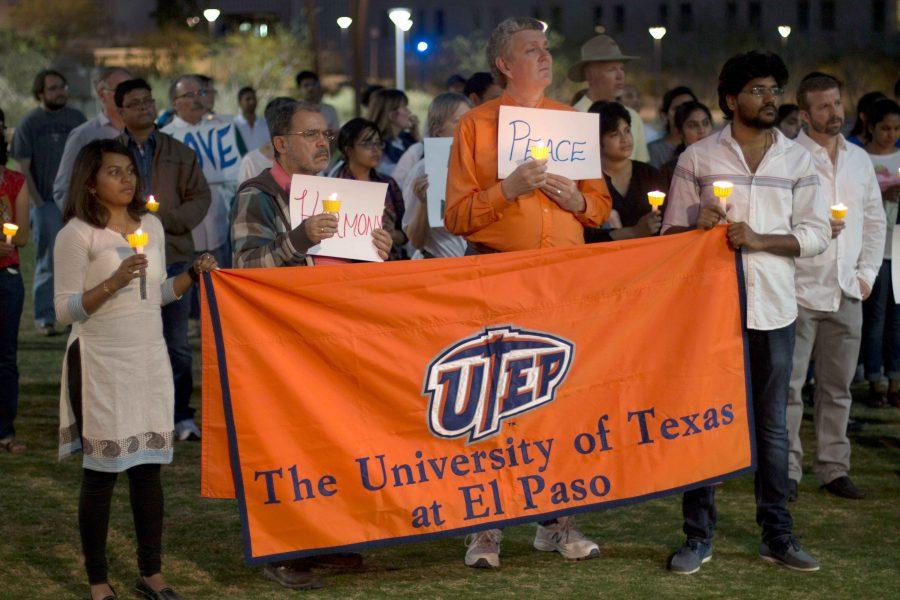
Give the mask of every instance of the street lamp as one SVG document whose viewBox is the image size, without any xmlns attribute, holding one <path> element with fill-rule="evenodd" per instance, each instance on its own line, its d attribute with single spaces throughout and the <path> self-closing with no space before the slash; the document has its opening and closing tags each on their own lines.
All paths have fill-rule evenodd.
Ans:
<svg viewBox="0 0 900 600">
<path fill-rule="evenodd" d="M 347 40 L 348 33 L 348 29 L 351 25 L 353 21 L 352 17 L 343 16 L 338 18 L 337 18 L 336 22 L 340 29 L 340 42 L 341 50 L 348 47 Z"/>
<path fill-rule="evenodd" d="M 540 25 L 541 24 L 543 33 L 544 32 L 546 32 L 548 28 L 548 23 L 544 21 L 540 20 L 539 21 Z"/>
<path fill-rule="evenodd" d="M 403 8 L 393 8 L 388 11 L 388 16 L 395 26 L 395 84 L 397 89 L 404 90 L 405 86 L 405 67 L 404 44 L 404 33 L 412 27 L 411 13 L 409 9 Z"/>
<path fill-rule="evenodd" d="M 220 9 L 210 8 L 204 10 L 202 14 L 208 22 L 210 36 L 213 37 L 214 33 L 214 23 L 219 17 L 221 13 Z"/>
<path fill-rule="evenodd" d="M 648 29 L 649 32 L 654 41 L 654 56 L 657 73 L 660 74 L 662 70 L 661 42 L 667 31 L 665 27 L 661 26 L 655 26 Z"/>
<path fill-rule="evenodd" d="M 782 25 L 777 28 L 782 40 L 782 49 L 786 50 L 787 46 L 788 38 L 791 33 L 792 29 L 789 25 Z"/>
</svg>

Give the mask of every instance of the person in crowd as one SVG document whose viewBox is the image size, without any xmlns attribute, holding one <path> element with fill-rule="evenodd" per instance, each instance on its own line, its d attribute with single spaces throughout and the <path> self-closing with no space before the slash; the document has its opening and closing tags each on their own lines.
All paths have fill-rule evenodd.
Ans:
<svg viewBox="0 0 900 600">
<path fill-rule="evenodd" d="M 501 96 L 503 91 L 496 83 L 490 72 L 475 72 L 467 81 L 462 94 L 467 97 L 473 106 L 477 106 Z"/>
<path fill-rule="evenodd" d="M 608 219 L 611 200 L 602 180 L 575 181 L 547 172 L 546 161 L 525 160 L 504 180 L 498 180 L 497 141 L 500 106 L 518 106 L 558 110 L 574 110 L 569 106 L 547 99 L 544 92 L 552 82 L 552 57 L 541 22 L 533 18 L 516 17 L 503 20 L 492 32 L 485 52 L 495 81 L 505 89 L 503 96 L 471 110 L 462 117 L 455 132 L 448 173 L 445 221 L 448 232 L 467 238 L 467 254 L 473 254 L 580 245 L 584 243 L 583 226 L 596 227 Z M 542 521 L 537 530 L 534 545 L 537 550 L 558 552 L 570 559 L 599 558 L 599 547 L 577 529 L 574 516 Z M 490 529 L 470 536 L 464 564 L 471 567 L 498 568 L 501 536 L 500 529 Z"/>
<path fill-rule="evenodd" d="M 385 89 L 384 85 L 376 84 L 368 84 L 365 88 L 360 95 L 360 104 L 369 111 L 369 104 L 370 100 L 374 94 L 380 90 Z M 337 129 L 333 130 L 337 132 Z"/>
<path fill-rule="evenodd" d="M 864 321 L 862 339 L 862 353 L 864 364 L 865 376 L 869 383 L 868 403 L 874 407 L 882 407 L 888 404 L 900 408 L 900 313 L 894 297 L 892 279 L 892 242 L 895 226 L 900 220 L 898 205 L 900 201 L 900 150 L 896 145 L 900 137 L 900 109 L 895 101 L 883 98 L 872 103 L 868 109 L 866 123 L 867 128 L 865 149 L 873 166 L 880 190 L 886 218 L 886 235 L 883 260 L 870 297 L 863 304 Z M 886 390 L 881 384 L 883 375 L 889 379 Z"/>
<path fill-rule="evenodd" d="M 692 101 L 697 102 L 697 97 L 689 87 L 680 86 L 669 90 L 664 94 L 660 112 L 662 119 L 665 123 L 665 135 L 658 139 L 648 144 L 649 164 L 659 169 L 675 157 L 676 149 L 682 140 L 675 126 L 674 121 L 675 112 L 680 105 Z"/>
<path fill-rule="evenodd" d="M 864 148 L 868 140 L 867 134 L 868 130 L 866 126 L 867 118 L 873 103 L 878 100 L 886 97 L 885 94 L 879 91 L 874 91 L 865 94 L 860 98 L 857 104 L 856 118 L 852 128 L 846 140 Z"/>
<path fill-rule="evenodd" d="M 306 70 L 298 73 L 295 79 L 299 94 L 299 99 L 303 100 L 319 107 L 323 116 L 325 117 L 329 130 L 336 133 L 340 127 L 340 121 L 336 109 L 332 105 L 322 102 L 324 93 L 318 75 L 314 72 Z"/>
<path fill-rule="evenodd" d="M 247 86 L 240 89 L 238 93 L 238 103 L 241 111 L 234 119 L 235 126 L 240 133 L 245 145 L 246 153 L 252 151 L 269 142 L 269 134 L 265 118 L 257 118 L 256 114 L 257 104 L 257 98 L 256 91 L 251 87 Z"/>
<path fill-rule="evenodd" d="M 141 182 L 141 188 L 147 195 L 152 194 L 159 204 L 157 215 L 165 235 L 165 271 L 170 278 L 188 270 L 195 257 L 194 244 L 191 232 L 205 217 L 211 202 L 211 193 L 196 156 L 192 149 L 170 136 L 157 130 L 154 124 L 155 104 L 150 86 L 143 79 L 131 79 L 116 87 L 114 100 L 125 127 L 124 133 L 118 139 L 130 152 L 137 166 L 137 174 Z M 166 304 L 162 309 L 162 332 L 168 351 L 170 367 L 174 384 L 174 427 L 176 439 L 198 441 L 201 433 L 193 418 L 194 409 L 190 407 L 190 398 L 193 390 L 192 353 L 187 334 L 190 298 L 186 295 Z"/>
<path fill-rule="evenodd" d="M 673 124 L 681 139 L 681 143 L 677 146 L 674 157 L 660 169 L 666 184 L 666 190 L 670 187 L 678 159 L 683 151 L 691 145 L 709 136 L 713 130 L 713 121 L 711 112 L 707 106 L 699 102 L 690 101 L 680 105 L 675 112 Z"/>
<path fill-rule="evenodd" d="M 339 178 L 388 184 L 383 222 L 384 229 L 391 235 L 393 246 L 391 258 L 396 259 L 408 258 L 402 248 L 408 241 L 403 231 L 402 222 L 405 210 L 401 189 L 393 179 L 378 172 L 377 168 L 380 163 L 382 152 L 382 142 L 377 126 L 374 122 L 361 118 L 354 118 L 344 124 L 338 135 L 337 146 L 345 158 L 341 167 L 333 176 Z"/>
<path fill-rule="evenodd" d="M 61 458 L 82 450 L 83 466 L 78 518 L 91 598 L 96 600 L 117 597 L 108 582 L 106 543 L 112 496 L 118 473 L 127 472 L 136 533 L 139 574 L 135 590 L 150 598 L 179 599 L 161 573 L 163 497 L 159 465 L 171 463 L 173 452 L 172 427 L 173 385 L 162 332 L 160 307 L 184 295 L 201 273 L 216 268 L 215 259 L 206 253 L 196 260 L 189 271 L 167 278 L 165 268 L 165 234 L 159 219 L 147 213 L 135 162 L 130 151 L 116 140 L 96 140 L 87 144 L 77 156 L 64 214 L 65 225 L 58 235 L 53 257 L 57 268 L 54 302 L 60 323 L 73 324 L 63 364 L 59 438 Z M 148 236 L 145 248 L 131 248 L 126 237 L 140 230 Z"/>
<path fill-rule="evenodd" d="M 450 233 L 443 227 L 430 228 L 426 203 L 426 195 L 428 187 L 428 178 L 425 172 L 425 161 L 423 155 L 411 169 L 402 190 L 406 209 L 403 219 L 403 225 L 412 246 L 426 258 L 461 256 L 465 255 L 466 243 L 464 239 Z M 473 104 L 466 96 L 449 92 L 437 95 L 429 107 L 426 124 L 426 134 L 431 137 L 452 137 L 461 118 L 472 108 Z"/>
<path fill-rule="evenodd" d="M 13 224 L 19 228 L 7 243 L 6 235 L 0 236 L 0 452 L 21 453 L 27 450 L 27 446 L 16 438 L 14 423 L 17 414 L 19 390 L 19 377 L 17 358 L 19 325 L 24 306 L 24 286 L 20 268 L 19 248 L 26 245 L 29 235 L 29 197 L 24 175 L 5 167 L 8 160 L 4 112 L 0 109 L 0 224 Z"/>
<path fill-rule="evenodd" d="M 379 164 L 378 171 L 385 175 L 391 176 L 395 166 L 404 153 L 414 144 L 419 141 L 418 126 L 418 121 L 409 108 L 409 99 L 403 91 L 394 89 L 383 89 L 376 92 L 371 98 L 369 108 L 370 120 L 376 123 L 383 144 L 381 160 Z"/>
<path fill-rule="evenodd" d="M 234 268 L 274 267 L 307 265 L 306 253 L 309 248 L 336 235 L 339 220 L 335 214 L 322 213 L 309 217 L 293 228 L 289 220 L 289 197 L 291 178 L 293 174 L 316 175 L 329 164 L 332 141 L 328 125 L 318 106 L 300 100 L 275 105 L 267 115 L 275 159 L 273 166 L 241 185 L 232 213 L 232 237 L 234 241 Z M 354 552 L 313 556 L 307 559 L 271 562 L 264 569 L 265 576 L 285 587 L 293 589 L 322 588 L 322 580 L 310 572 L 311 566 L 324 566 L 334 568 L 358 568 L 362 563 L 362 557 Z M 387 259 L 392 245 L 390 236 L 383 228 L 373 231 L 373 243 L 382 259 Z"/>
<path fill-rule="evenodd" d="M 615 101 L 624 93 L 625 83 L 625 63 L 639 57 L 624 55 L 615 41 L 603 32 L 587 41 L 581 48 L 581 59 L 572 65 L 568 72 L 568 79 L 574 82 L 588 82 L 588 89 L 585 95 L 574 105 L 575 109 L 585 112 L 597 101 Z M 643 122 L 639 114 L 632 109 L 628 109 L 632 120 L 632 136 L 634 140 L 634 147 L 631 159 L 648 163 L 649 158 Z"/>
<path fill-rule="evenodd" d="M 800 107 L 795 104 L 782 104 L 779 108 L 776 126 L 787 138 L 792 140 L 796 139 L 801 130 L 803 123 L 800 116 Z"/>
<path fill-rule="evenodd" d="M 849 478 L 851 448 L 847 433 L 852 397 L 850 389 L 859 356 L 862 324 L 862 301 L 869 297 L 882 262 L 885 236 L 885 217 L 877 182 L 870 161 L 863 150 L 847 142 L 840 133 L 845 115 L 841 98 L 842 84 L 831 75 L 815 72 L 806 76 L 799 85 L 796 98 L 808 133 L 799 132 L 796 141 L 810 153 L 826 206 L 845 204 L 847 216 L 831 220 L 832 239 L 826 251 L 815 258 L 795 258 L 795 270 L 798 310 L 791 382 L 787 408 L 787 421 L 790 444 L 789 457 L 789 500 L 796 500 L 802 473 L 803 450 L 800 435 L 804 407 L 802 392 L 812 358 L 815 372 L 814 419 L 817 448 L 812 469 L 827 491 L 843 498 L 860 499 L 866 496 Z"/>
<path fill-rule="evenodd" d="M 132 78 L 130 72 L 126 68 L 112 66 L 98 69 L 92 79 L 92 86 L 99 102 L 99 111 L 97 116 L 80 125 L 71 131 L 66 141 L 59 167 L 53 185 L 53 198 L 60 211 L 64 209 L 75 158 L 82 147 L 95 139 L 111 139 L 121 135 L 124 126 L 114 103 L 114 92 L 119 83 Z"/>
<path fill-rule="evenodd" d="M 793 533 L 793 522 L 788 507 L 788 441 L 786 409 L 791 374 L 797 304 L 794 277 L 794 259 L 820 255 L 828 246 L 832 234 L 812 158 L 804 148 L 787 139 L 774 127 L 788 72 L 780 56 L 752 51 L 731 57 L 721 69 L 718 85 L 719 106 L 729 123 L 723 130 L 688 147 L 679 159 L 669 196 L 662 231 L 669 234 L 692 229 L 708 230 L 726 220 L 726 214 L 713 192 L 712 180 L 728 179 L 735 185 L 727 204 L 727 242 L 741 253 L 747 294 L 746 334 L 757 468 L 755 478 L 757 523 L 762 527 L 761 559 L 801 571 L 819 570 L 819 562 L 802 548 Z M 669 559 L 668 569 L 677 574 L 692 574 L 712 557 L 712 539 L 717 519 L 712 485 L 684 492 L 682 505 L 686 542 Z"/>
<path fill-rule="evenodd" d="M 633 142 L 630 128 L 631 116 L 626 107 L 617 102 L 600 101 L 593 104 L 589 111 L 600 115 L 601 161 L 606 186 L 612 198 L 611 228 L 585 227 L 585 242 L 592 243 L 652 236 L 658 234 L 662 221 L 662 211 L 653 212 L 647 196 L 648 192 L 665 190 L 665 182 L 660 172 L 649 164 L 631 160 Z"/>
<path fill-rule="evenodd" d="M 10 153 L 17 162 L 20 172 L 25 176 L 29 197 L 33 205 L 29 215 L 35 247 L 35 266 L 33 286 L 34 323 L 39 334 L 49 337 L 56 334 L 55 324 L 56 318 L 53 307 L 53 247 L 56 236 L 62 225 L 61 211 L 54 201 L 53 186 L 59 167 L 68 135 L 86 120 L 82 112 L 66 106 L 68 99 L 68 85 L 64 76 L 56 70 L 42 70 L 35 77 L 32 88 L 33 95 L 40 105 L 26 114 L 16 127 Z"/>
<path fill-rule="evenodd" d="M 464 89 L 466 85 L 467 81 L 462 75 L 455 73 L 448 78 L 445 83 L 445 92 L 464 93 Z"/>
<path fill-rule="evenodd" d="M 274 156 L 274 151 L 270 139 L 258 148 L 247 153 L 241 160 L 239 172 L 239 185 L 244 182 L 259 175 L 266 169 L 272 167 Z M 272 99 L 266 106 L 264 112 L 267 122 L 271 113 L 277 106 L 294 102 L 290 97 L 283 96 Z"/>
</svg>

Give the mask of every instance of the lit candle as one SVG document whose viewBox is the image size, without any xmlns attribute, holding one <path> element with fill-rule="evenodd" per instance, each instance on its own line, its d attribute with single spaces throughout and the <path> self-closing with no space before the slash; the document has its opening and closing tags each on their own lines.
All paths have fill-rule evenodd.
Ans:
<svg viewBox="0 0 900 600">
<path fill-rule="evenodd" d="M 146 206 L 149 211 L 155 213 L 159 210 L 159 202 L 155 200 L 154 195 L 150 194 L 147 198 Z"/>
<path fill-rule="evenodd" d="M 2 228 L 2 232 L 6 237 L 6 244 L 12 244 L 12 239 L 16 234 L 18 230 L 18 225 L 11 223 L 4 223 Z"/>
<path fill-rule="evenodd" d="M 548 160 L 550 153 L 550 147 L 541 145 L 530 146 L 530 153 L 531 157 L 535 160 Z"/>
<path fill-rule="evenodd" d="M 848 207 L 842 203 L 840 203 L 830 207 L 831 213 L 832 218 L 836 220 L 841 220 L 845 218 L 848 211 Z"/>
<path fill-rule="evenodd" d="M 721 180 L 719 181 L 714 181 L 713 184 L 714 195 L 719 198 L 723 211 L 726 210 L 727 204 L 727 199 L 733 191 L 733 183 L 729 181 Z"/>
<path fill-rule="evenodd" d="M 649 203 L 652 207 L 652 212 L 659 212 L 659 207 L 663 205 L 665 198 L 666 194 L 660 191 L 652 191 L 647 194 Z"/>
<path fill-rule="evenodd" d="M 323 207 L 325 212 L 328 213 L 335 214 L 339 213 L 341 205 L 341 200 L 336 192 L 330 195 L 327 199 L 323 201 Z"/>
<path fill-rule="evenodd" d="M 149 234 L 143 231 L 139 228 L 134 233 L 128 234 L 127 239 L 130 246 L 139 254 L 143 253 L 144 247 L 148 244 L 149 238 Z"/>
</svg>

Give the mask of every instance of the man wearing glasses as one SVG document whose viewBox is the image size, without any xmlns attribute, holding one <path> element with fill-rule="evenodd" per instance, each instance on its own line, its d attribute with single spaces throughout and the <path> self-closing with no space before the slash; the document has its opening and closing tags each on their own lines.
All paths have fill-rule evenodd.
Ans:
<svg viewBox="0 0 900 600">
<path fill-rule="evenodd" d="M 20 170 L 25 177 L 33 207 L 30 211 L 30 226 L 35 242 L 35 269 L 33 285 L 35 323 L 38 333 L 47 336 L 55 335 L 56 316 L 53 301 L 54 288 L 53 271 L 53 248 L 56 235 L 62 226 L 61 211 L 54 202 L 53 187 L 69 132 L 85 122 L 85 116 L 79 111 L 66 106 L 68 99 L 68 86 L 63 74 L 52 70 L 43 70 L 35 76 L 32 91 L 40 105 L 25 115 L 16 128 L 9 155 L 17 160 Z"/>
<path fill-rule="evenodd" d="M 154 121 L 156 110 L 151 88 L 144 79 L 132 79 L 117 85 L 114 96 L 114 101 L 126 129 L 119 139 L 131 151 L 138 169 L 142 192 L 146 196 L 152 193 L 159 204 L 157 215 L 162 223 L 166 237 L 166 263 L 167 277 L 175 276 L 188 269 L 194 260 L 195 250 L 192 231 L 206 217 L 211 201 L 211 193 L 194 150 L 170 136 L 157 130 Z M 174 423 L 176 435 L 180 441 L 199 439 L 200 432 L 193 418 L 194 410 L 189 404 L 193 388 L 192 363 L 192 351 L 188 341 L 189 295 L 185 294 L 182 298 L 162 308 L 163 328 L 173 374 L 175 389 Z"/>
<path fill-rule="evenodd" d="M 782 59 L 771 53 L 750 52 L 730 58 L 720 72 L 718 88 L 719 106 L 730 123 L 720 132 L 690 146 L 679 158 L 670 190 L 662 233 L 675 233 L 696 228 L 707 230 L 726 221 L 728 243 L 742 255 L 746 305 L 746 333 L 757 465 L 755 477 L 756 519 L 763 531 L 759 554 L 763 560 L 801 571 L 818 571 L 818 561 L 802 549 L 792 533 L 793 523 L 788 507 L 788 441 L 786 411 L 798 310 L 794 282 L 794 258 L 817 256 L 829 246 L 831 229 L 812 158 L 803 147 L 789 140 L 774 127 L 788 74 Z M 683 494 L 685 544 L 670 557 L 669 570 L 680 575 L 694 573 L 712 557 L 712 536 L 717 521 L 713 487 L 702 487 Z M 713 180 L 729 180 L 734 186 L 724 211 L 713 192 Z"/>
</svg>

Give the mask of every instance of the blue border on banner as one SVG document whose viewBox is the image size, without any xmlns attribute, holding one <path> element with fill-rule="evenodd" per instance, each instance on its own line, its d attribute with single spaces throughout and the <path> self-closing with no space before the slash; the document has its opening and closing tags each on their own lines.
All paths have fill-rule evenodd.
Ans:
<svg viewBox="0 0 900 600">
<path fill-rule="evenodd" d="M 456 529 L 405 536 L 401 536 L 337 546 L 295 551 L 254 557 L 243 481 L 240 465 L 237 438 L 227 373 L 226 358 L 220 318 L 210 273 L 203 274 L 207 299 L 215 340 L 232 471 L 245 544 L 243 554 L 247 565 L 259 565 L 277 561 L 301 558 L 323 554 L 370 549 L 406 543 L 461 536 L 486 530 L 530 523 L 589 512 L 596 512 L 639 503 L 680 493 L 744 475 L 756 471 L 757 459 L 749 359 L 749 342 L 746 324 L 746 297 L 741 252 L 735 252 L 741 318 L 746 396 L 745 400 L 751 457 L 750 466 L 686 485 L 619 500 L 595 503 L 549 512 L 530 514 L 522 517 L 493 521 Z"/>
</svg>

